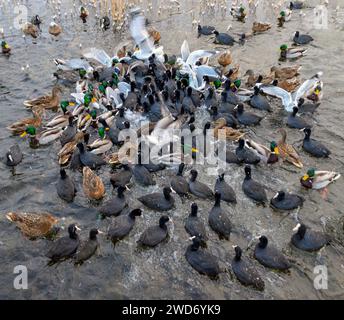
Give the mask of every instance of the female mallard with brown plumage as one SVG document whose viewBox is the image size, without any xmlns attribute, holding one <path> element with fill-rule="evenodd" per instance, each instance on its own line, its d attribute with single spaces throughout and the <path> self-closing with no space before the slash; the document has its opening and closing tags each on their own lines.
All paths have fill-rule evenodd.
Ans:
<svg viewBox="0 0 344 320">
<path fill-rule="evenodd" d="M 303 168 L 303 165 L 299 156 L 294 147 L 286 143 L 287 134 L 285 129 L 282 128 L 277 131 L 282 135 L 282 136 L 281 140 L 277 144 L 280 155 L 283 160 L 288 162 L 299 168 Z"/>
<path fill-rule="evenodd" d="M 225 119 L 223 118 L 218 118 L 214 123 L 215 127 L 214 128 L 214 137 L 217 139 L 219 135 L 219 130 L 224 130 L 225 132 L 226 139 L 230 141 L 237 141 L 245 136 L 245 133 L 242 132 L 238 130 L 226 126 L 227 123 Z"/>
<path fill-rule="evenodd" d="M 275 66 L 271 67 L 271 71 L 274 75 L 276 79 L 291 79 L 299 75 L 299 73 L 302 67 L 299 65 L 293 65 L 295 66 L 279 67 Z"/>
<path fill-rule="evenodd" d="M 83 189 L 86 196 L 91 200 L 99 200 L 103 198 L 105 194 L 105 188 L 103 183 L 100 177 L 95 174 L 89 167 L 84 167 L 83 172 Z"/>
<path fill-rule="evenodd" d="M 24 101 L 24 105 L 29 108 L 38 107 L 40 107 L 44 109 L 57 109 L 60 104 L 60 94 L 62 93 L 62 89 L 58 86 L 55 86 L 52 90 L 52 94 L 50 95 L 43 96 L 35 99 L 29 100 Z"/>
<path fill-rule="evenodd" d="M 33 109 L 32 107 L 33 118 L 26 118 L 16 122 L 7 127 L 7 129 L 11 131 L 13 135 L 19 135 L 23 134 L 26 130 L 28 126 L 40 127 L 42 123 L 43 109 L 39 107 L 34 107 Z"/>
<path fill-rule="evenodd" d="M 32 213 L 10 212 L 5 216 L 12 222 L 14 222 L 24 235 L 31 239 L 41 238 L 42 237 L 46 237 L 52 234 L 54 230 L 54 227 L 58 221 L 58 219 L 49 213 Z"/>
<path fill-rule="evenodd" d="M 268 23 L 258 22 L 254 22 L 252 27 L 252 31 L 254 34 L 257 33 L 261 33 L 266 31 L 270 29 L 271 29 L 272 25 L 273 24 Z"/>
</svg>

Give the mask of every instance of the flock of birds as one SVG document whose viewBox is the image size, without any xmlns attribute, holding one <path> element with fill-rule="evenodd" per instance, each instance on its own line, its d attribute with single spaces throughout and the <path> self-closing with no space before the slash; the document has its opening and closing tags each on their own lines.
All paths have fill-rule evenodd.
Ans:
<svg viewBox="0 0 344 320">
<path fill-rule="evenodd" d="M 302 159 L 296 149 L 288 143 L 286 129 L 280 128 L 281 140 L 265 146 L 249 138 L 245 128 L 259 125 L 263 118 L 251 112 L 248 108 L 270 112 L 274 109 L 268 97 L 278 98 L 288 114 L 286 121 L 287 127 L 298 129 L 304 133 L 303 150 L 315 158 L 327 158 L 331 153 L 323 143 L 311 138 L 311 126 L 298 113 L 307 114 L 317 112 L 323 93 L 323 85 L 320 73 L 302 83 L 298 79 L 300 65 L 273 67 L 268 75 L 255 75 L 251 69 L 246 74 L 247 80 L 243 89 L 238 69 L 233 63 L 230 51 L 198 50 L 190 53 L 187 41 L 182 44 L 180 56 L 167 56 L 159 44 L 161 34 L 155 29 L 146 30 L 146 20 L 139 10 L 133 10 L 131 14 L 130 33 L 136 45 L 132 52 L 125 46 L 112 58 L 103 50 L 92 48 L 85 52 L 83 59 L 55 60 L 57 67 L 55 74 L 58 81 L 75 85 L 76 91 L 69 100 L 61 100 L 61 86 L 55 86 L 51 95 L 25 101 L 24 105 L 32 111 L 33 117 L 18 121 L 8 126 L 11 134 L 29 137 L 30 146 L 34 149 L 60 140 L 61 148 L 58 157 L 61 173 L 56 185 L 58 196 L 66 202 L 73 202 L 77 192 L 75 184 L 67 170 L 83 172 L 83 194 L 97 205 L 100 214 L 111 221 L 107 235 L 114 244 L 130 234 L 143 209 L 129 209 L 130 201 L 124 194 L 133 183 L 146 187 L 156 184 L 153 173 L 169 167 L 172 158 L 179 160 L 178 171 L 159 192 L 144 195 L 137 199 L 148 209 L 166 213 L 174 208 L 176 196 L 215 202 L 208 216 L 209 227 L 222 239 L 229 240 L 233 227 L 227 209 L 222 203 L 236 204 L 236 193 L 225 180 L 225 172 L 220 172 L 213 190 L 198 180 L 198 173 L 194 168 L 190 172 L 190 180 L 183 176 L 185 167 L 193 164 L 200 155 L 206 159 L 210 150 L 196 141 L 206 141 L 211 129 L 215 137 L 215 153 L 220 154 L 220 135 L 230 144 L 238 143 L 234 152 L 225 144 L 225 163 L 244 165 L 243 193 L 259 205 L 268 205 L 277 210 L 288 211 L 301 207 L 304 201 L 303 197 L 280 190 L 269 202 L 265 187 L 254 179 L 254 166 L 261 162 L 270 166 L 282 160 L 303 169 Z M 194 201 L 184 226 L 192 241 L 185 253 L 186 260 L 200 273 L 215 278 L 221 271 L 217 258 L 207 250 L 207 231 L 198 214 L 198 206 Z M 77 265 L 92 257 L 99 246 L 97 236 L 100 230 L 92 229 L 86 242 L 79 239 L 77 226 L 73 224 L 68 227 L 68 235 L 55 240 L 46 255 L 53 264 L 72 257 Z M 47 237 L 56 232 L 57 218 L 50 214 L 10 212 L 6 217 L 18 226 L 29 239 Z M 280 270 L 288 270 L 293 266 L 286 256 L 263 235 L 254 248 L 254 258 L 265 267 Z M 235 256 L 231 263 L 231 269 L 241 283 L 263 291 L 264 281 L 249 257 L 243 257 L 241 247 L 234 246 Z M 291 238 L 291 243 L 300 250 L 318 251 L 330 242 L 330 236 L 300 223 Z M 211 26 L 198 26 L 198 36 L 215 36 L 215 42 L 231 47 L 271 28 L 271 24 L 254 22 L 252 34 L 241 35 L 239 40 L 226 33 L 221 33 Z M 139 245 L 153 247 L 165 241 L 168 236 L 167 224 L 172 218 L 164 214 L 155 225 L 143 232 L 138 241 Z M 328 185 L 340 177 L 339 172 L 310 170 L 299 180 L 302 186 L 309 189 L 325 190 Z M 281 45 L 280 61 L 294 60 L 303 56 L 307 50 L 306 46 L 314 38 L 296 32 L 293 41 L 296 46 Z M 106 203 L 99 205 L 105 194 L 104 183 L 96 170 L 107 165 L 117 168 L 110 181 L 117 194 Z M 185 143 L 186 139 L 180 139 L 182 153 L 172 152 L 170 135 L 161 134 L 175 129 L 188 129 L 191 144 Z M 158 162 L 143 161 L 146 146 L 162 148 L 170 145 L 168 156 L 159 154 Z M 22 162 L 23 154 L 16 143 L 6 154 L 6 164 L 14 168 Z M 289 8 L 281 12 L 278 22 L 281 26 L 290 18 L 292 11 L 301 7 L 303 2 L 292 2 Z M 197 133 L 195 122 L 200 109 L 210 112 L 203 130 Z M 140 140 L 136 145 L 120 136 L 124 130 L 135 130 Z M 244 22 L 246 17 L 245 7 L 231 10 L 238 21 Z M 58 116 L 44 123 L 46 112 L 59 110 Z M 9 44 L 2 42 L 2 53 L 10 55 Z M 209 59 L 218 56 L 219 66 L 209 66 Z M 83 21 L 88 17 L 82 7 L 79 15 Z M 36 16 L 31 23 L 35 26 L 40 17 Z M 138 126 L 146 119 L 149 123 L 142 127 Z"/>
</svg>

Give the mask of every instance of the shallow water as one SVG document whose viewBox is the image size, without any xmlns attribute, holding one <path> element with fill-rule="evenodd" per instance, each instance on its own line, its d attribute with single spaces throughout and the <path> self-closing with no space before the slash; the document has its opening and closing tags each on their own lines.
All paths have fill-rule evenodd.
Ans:
<svg viewBox="0 0 344 320">
<path fill-rule="evenodd" d="M 59 143 L 35 150 L 30 149 L 27 141 L 11 137 L 5 127 L 16 120 L 29 116 L 22 103 L 25 99 L 49 92 L 55 83 L 52 74 L 56 69 L 51 59 L 58 57 L 66 59 L 80 56 L 82 50 L 93 45 L 111 53 L 129 38 L 127 32 L 113 34 L 110 30 L 104 33 L 98 29 L 93 9 L 86 25 L 76 16 L 61 17 L 64 33 L 56 40 L 47 33 L 47 26 L 56 12 L 51 1 L 32 1 L 22 1 L 29 9 L 29 17 L 38 14 L 44 19 L 42 35 L 34 41 L 28 37 L 24 41 L 20 32 L 11 27 L 14 15 L 11 2 L 0 1 L 0 26 L 4 27 L 7 40 L 13 48 L 13 54 L 8 58 L 0 55 L 0 152 L 3 156 L 9 146 L 18 141 L 24 153 L 24 159 L 17 169 L 17 175 L 13 176 L 4 163 L 0 164 L 0 299 L 148 299 L 305 299 L 344 298 L 343 223 L 344 198 L 341 192 L 342 180 L 331 186 L 328 199 L 324 201 L 318 192 L 301 190 L 299 179 L 304 172 L 286 164 L 272 166 L 258 165 L 253 171 L 254 178 L 267 185 L 270 198 L 281 188 L 303 195 L 307 201 L 298 214 L 283 215 L 268 208 L 258 207 L 246 198 L 241 191 L 243 168 L 235 165 L 229 167 L 226 179 L 237 192 L 238 204 L 234 207 L 222 204 L 229 211 L 236 230 L 230 242 L 222 241 L 209 229 L 209 250 L 220 259 L 222 268 L 227 268 L 233 256 L 232 245 L 238 244 L 245 250 L 254 236 L 264 234 L 295 262 L 290 274 L 275 273 L 255 263 L 265 282 L 265 292 L 259 292 L 242 286 L 228 273 L 221 274 L 219 280 L 213 281 L 193 270 L 185 260 L 184 253 L 189 243 L 184 227 L 184 221 L 189 211 L 191 201 L 176 201 L 176 209 L 169 213 L 173 219 L 169 241 L 152 250 L 138 250 L 135 244 L 143 230 L 157 221 L 160 215 L 146 209 L 131 234 L 114 248 L 104 237 L 100 237 L 101 253 L 77 269 L 69 261 L 48 269 L 44 255 L 50 244 L 47 240 L 29 241 L 5 218 L 5 212 L 14 211 L 51 212 L 61 219 L 62 227 L 74 221 L 82 228 L 81 237 L 86 238 L 92 226 L 105 230 L 110 222 L 98 220 L 96 206 L 89 203 L 83 194 L 80 173 L 74 175 L 79 191 L 74 203 L 69 206 L 57 197 L 55 185 L 59 170 L 56 155 L 59 149 Z M 240 63 L 242 76 L 247 69 L 265 72 L 278 63 L 279 45 L 290 42 L 294 31 L 309 32 L 316 38 L 307 56 L 298 61 L 302 66 L 301 78 L 306 79 L 320 70 L 324 72 L 324 97 L 318 112 L 311 121 L 315 124 L 314 137 L 327 143 L 333 153 L 330 159 L 318 161 L 304 153 L 300 148 L 302 133 L 288 129 L 288 141 L 296 146 L 302 157 L 306 168 L 315 167 L 321 170 L 335 170 L 343 173 L 344 152 L 342 147 L 344 138 L 342 105 L 343 99 L 342 76 L 344 72 L 342 57 L 344 46 L 344 9 L 334 11 L 339 1 L 330 1 L 328 29 L 314 30 L 313 25 L 313 8 L 303 9 L 304 17 L 297 12 L 281 31 L 275 26 L 268 32 L 250 39 L 245 45 L 231 48 L 235 63 Z M 254 16 L 244 24 L 232 20 L 228 13 L 221 11 L 220 1 L 212 8 L 203 6 L 206 1 L 181 1 L 181 7 L 162 8 L 162 14 L 148 12 L 147 17 L 162 34 L 162 43 L 166 53 L 177 54 L 184 39 L 189 41 L 190 49 L 224 48 L 213 44 L 207 36 L 197 39 L 192 20 L 200 20 L 201 24 L 211 24 L 224 32 L 231 23 L 231 34 L 249 32 Z M 289 243 L 297 218 L 313 228 L 327 230 L 335 239 L 334 243 L 317 254 L 307 254 L 292 248 Z M 259 127 L 253 129 L 253 138 L 262 144 L 279 138 L 277 131 L 285 116 L 275 101 L 275 112 L 266 116 Z M 132 209 L 141 205 L 135 198 L 159 189 L 175 171 L 170 169 L 156 175 L 158 186 L 145 189 L 135 185 L 127 194 Z M 17 265 L 27 265 L 29 274 L 29 290 L 14 290 L 13 285 L 13 268 Z M 313 285 L 313 268 L 320 264 L 327 266 L 329 275 L 328 290 L 316 291 Z M 207 167 L 198 165 L 199 179 L 213 188 L 217 176 L 208 175 Z M 106 166 L 100 172 L 107 189 L 105 201 L 113 194 L 109 181 L 110 169 Z M 258 7 L 257 17 L 275 23 L 275 18 L 270 8 Z M 212 204 L 198 199 L 201 217 L 206 221 Z M 73 1 L 64 1 L 62 12 L 70 12 Z M 244 255 L 252 255 L 252 248 L 244 251 Z M 26 73 L 20 69 L 28 64 L 29 68 Z M 65 88 L 64 97 L 68 99 L 69 89 Z M 309 1 L 312 6 L 321 1 Z"/>
</svg>

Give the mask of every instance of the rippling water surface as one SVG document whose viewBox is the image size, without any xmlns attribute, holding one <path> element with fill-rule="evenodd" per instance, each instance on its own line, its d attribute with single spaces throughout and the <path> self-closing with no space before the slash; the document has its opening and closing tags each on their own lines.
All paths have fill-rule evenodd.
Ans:
<svg viewBox="0 0 344 320">
<path fill-rule="evenodd" d="M 39 13 L 43 20 L 43 33 L 35 40 L 22 38 L 21 32 L 12 27 L 14 17 L 12 1 L 0 1 L 0 23 L 14 52 L 9 58 L 0 55 L 0 152 L 3 156 L 9 146 L 18 141 L 24 153 L 24 159 L 17 169 L 17 175 L 13 176 L 4 163 L 0 164 L 0 299 L 125 299 L 160 299 L 303 299 L 344 298 L 343 223 L 344 198 L 342 193 L 343 179 L 330 186 L 329 199 L 323 200 L 318 192 L 301 190 L 299 179 L 304 172 L 285 164 L 270 167 L 258 165 L 253 176 L 267 186 L 270 198 L 281 188 L 303 195 L 307 201 L 300 212 L 285 216 L 268 208 L 258 207 L 246 198 L 241 191 L 243 167 L 230 166 L 227 179 L 237 193 L 238 203 L 235 207 L 224 205 L 229 211 L 236 230 L 230 242 L 219 241 L 217 236 L 209 229 L 209 250 L 218 257 L 223 268 L 227 268 L 233 256 L 232 245 L 237 244 L 246 249 L 252 238 L 263 233 L 293 260 L 294 266 L 289 274 L 280 274 L 256 265 L 265 281 L 266 287 L 263 293 L 242 286 L 228 273 L 221 274 L 219 280 L 213 281 L 195 272 L 185 260 L 184 253 L 189 242 L 183 226 L 191 202 L 176 200 L 176 209 L 169 213 L 173 217 L 169 241 L 152 250 L 137 250 L 136 241 L 143 230 L 157 221 L 160 215 L 146 209 L 143 216 L 139 218 L 130 236 L 113 248 L 111 243 L 100 237 L 101 249 L 99 254 L 77 269 L 69 261 L 48 269 L 44 255 L 50 243 L 46 240 L 29 241 L 4 217 L 7 211 L 51 212 L 60 218 L 62 227 L 76 221 L 82 228 L 81 236 L 86 239 L 89 229 L 95 226 L 105 230 L 110 222 L 97 219 L 97 208 L 84 197 L 82 190 L 82 178 L 78 172 L 74 176 L 79 192 L 73 204 L 69 205 L 58 199 L 55 186 L 59 171 L 56 155 L 59 149 L 59 142 L 33 151 L 26 141 L 11 137 L 5 126 L 29 115 L 23 105 L 23 100 L 49 92 L 54 84 L 52 73 L 56 70 L 52 60 L 57 57 L 66 59 L 80 56 L 83 49 L 94 46 L 105 49 L 110 55 L 128 39 L 128 33 L 103 32 L 99 28 L 94 9 L 90 8 L 90 17 L 86 25 L 78 17 L 69 15 L 74 1 L 63 1 L 61 23 L 65 32 L 55 40 L 48 34 L 47 28 L 53 16 L 57 14 L 52 1 L 21 1 L 29 10 L 29 17 Z M 278 63 L 279 45 L 290 42 L 295 31 L 310 32 L 315 39 L 308 55 L 300 60 L 302 67 L 301 77 L 305 80 L 320 70 L 324 72 L 324 98 L 318 112 L 310 120 L 315 125 L 314 136 L 326 143 L 333 152 L 330 159 L 318 161 L 304 153 L 300 148 L 302 135 L 298 130 L 288 130 L 288 140 L 298 148 L 306 167 L 343 172 L 344 151 L 343 146 L 343 90 L 344 8 L 335 8 L 342 3 L 330 0 L 328 29 L 314 29 L 312 7 L 296 13 L 283 29 L 276 29 L 275 14 L 279 12 L 279 6 L 274 13 L 267 5 L 271 1 L 262 1 L 256 12 L 257 19 L 269 21 L 275 24 L 271 30 L 248 41 L 245 45 L 231 48 L 235 62 L 240 64 L 242 76 L 248 68 L 264 73 Z M 248 32 L 256 16 L 250 16 L 245 24 L 235 21 L 222 9 L 230 5 L 224 1 L 209 1 L 216 3 L 212 8 L 204 6 L 205 1 L 180 1 L 179 11 L 176 4 L 165 1 L 169 7 L 162 7 L 160 16 L 157 11 L 162 1 L 153 1 L 153 10 L 147 12 L 147 17 L 162 34 L 161 43 L 167 53 L 179 54 L 182 41 L 187 38 L 191 49 L 224 48 L 214 45 L 208 37 L 197 38 L 192 22 L 199 19 L 202 24 L 214 25 L 223 32 L 231 25 L 231 34 Z M 298 218 L 314 229 L 324 229 L 334 237 L 334 243 L 317 254 L 308 254 L 292 248 L 288 243 Z M 274 113 L 266 116 L 259 127 L 253 129 L 253 137 L 262 144 L 279 138 L 277 131 L 285 115 L 276 105 Z M 135 185 L 127 195 L 131 208 L 140 207 L 137 197 L 158 190 L 175 171 L 173 167 L 156 175 L 157 186 L 145 189 Z M 328 291 L 316 291 L 313 286 L 313 268 L 321 263 L 327 266 L 329 275 Z M 18 291 L 13 288 L 13 268 L 17 265 L 27 265 L 29 272 L 29 289 Z M 199 179 L 213 188 L 216 177 L 207 175 L 206 166 L 195 166 L 200 173 Z M 104 201 L 111 197 L 112 189 L 109 181 L 110 169 L 106 167 L 99 172 L 106 184 L 107 195 Z M 200 200 L 198 204 L 204 222 L 213 204 Z M 70 89 L 64 87 L 64 97 L 68 98 Z M 243 253 L 252 257 L 252 247 Z M 309 1 L 311 7 L 321 1 Z M 20 69 L 29 64 L 27 73 Z M 143 1 L 143 8 L 150 7 Z M 75 1 L 77 9 L 81 2 Z"/>
</svg>

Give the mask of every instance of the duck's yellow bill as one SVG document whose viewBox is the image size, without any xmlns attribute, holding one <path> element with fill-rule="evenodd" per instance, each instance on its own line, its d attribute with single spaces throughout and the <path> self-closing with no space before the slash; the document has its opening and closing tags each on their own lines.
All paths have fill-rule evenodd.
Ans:
<svg viewBox="0 0 344 320">
<path fill-rule="evenodd" d="M 110 131 L 110 128 L 105 128 L 105 131 Z"/>
<path fill-rule="evenodd" d="M 92 100 L 92 104 L 93 103 L 97 102 L 97 99 L 96 98 L 92 98 L 91 102 Z"/>
<path fill-rule="evenodd" d="M 86 120 L 87 121 L 91 119 L 91 115 L 88 114 L 85 118 Z"/>
<path fill-rule="evenodd" d="M 74 107 L 75 105 L 75 103 L 71 102 L 70 101 L 69 106 Z"/>
<path fill-rule="evenodd" d="M 274 149 L 274 153 L 277 155 L 279 155 L 279 151 L 278 147 L 275 147 Z"/>
<path fill-rule="evenodd" d="M 24 138 L 27 134 L 27 132 L 23 132 L 20 136 L 22 138 Z"/>
<path fill-rule="evenodd" d="M 305 174 L 307 175 L 304 175 L 302 179 L 305 181 L 307 181 L 309 179 L 309 175 Z"/>
<path fill-rule="evenodd" d="M 319 95 L 320 94 L 320 90 L 316 90 L 314 91 L 315 95 Z"/>
</svg>

